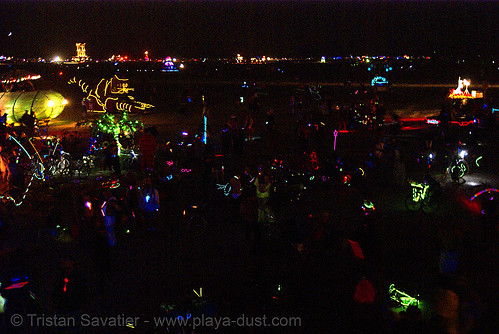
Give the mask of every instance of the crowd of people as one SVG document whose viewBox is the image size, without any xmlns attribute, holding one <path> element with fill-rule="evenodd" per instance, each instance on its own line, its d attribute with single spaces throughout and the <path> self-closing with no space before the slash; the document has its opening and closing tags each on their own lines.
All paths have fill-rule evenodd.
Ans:
<svg viewBox="0 0 499 334">
<path fill-rule="evenodd" d="M 265 270 L 276 275 L 272 267 L 273 249 L 285 244 L 287 269 L 292 282 L 288 284 L 297 290 L 289 304 L 310 320 L 321 321 L 320 317 L 337 312 L 332 319 L 349 316 L 347 327 L 354 329 L 366 326 L 392 333 L 442 333 L 458 322 L 453 300 L 462 296 L 465 317 L 464 326 L 477 329 L 484 311 L 472 305 L 482 301 L 472 290 L 461 292 L 454 279 L 456 271 L 452 259 L 458 249 L 455 232 L 440 231 L 442 260 L 436 274 L 447 280 L 441 286 L 441 308 L 431 322 L 422 322 L 420 309 L 414 306 L 394 315 L 387 311 L 385 301 L 366 295 L 375 294 L 383 296 L 380 276 L 384 274 L 377 270 L 375 261 L 369 263 L 360 255 L 344 250 L 359 241 L 368 258 L 375 258 L 380 247 L 376 233 L 371 234 L 372 219 L 361 208 L 366 196 L 372 195 L 376 187 L 385 184 L 401 190 L 406 183 L 405 163 L 410 152 L 397 137 L 386 135 L 380 122 L 384 114 L 383 106 L 375 101 L 361 108 L 367 108 L 371 123 L 355 120 L 356 106 L 341 105 L 323 97 L 315 89 L 306 101 L 303 96 L 292 95 L 288 112 L 269 107 L 260 104 L 258 95 L 252 95 L 244 114 L 231 114 L 225 127 L 218 133 L 212 132 L 206 144 L 194 135 L 189 145 L 185 134 L 178 143 L 164 143 L 154 130 L 140 131 L 130 147 L 136 148 L 140 161 L 135 169 L 122 167 L 118 151 L 119 142 L 107 135 L 89 142 L 76 134 L 64 133 L 56 142 L 73 155 L 83 154 L 86 146 L 104 157 L 88 179 L 60 186 L 59 203 L 54 206 L 43 225 L 47 230 L 62 224 L 72 243 L 90 255 L 104 277 L 111 266 L 111 258 L 122 250 L 128 239 L 147 240 L 170 233 L 178 233 L 174 225 L 184 207 L 193 207 L 192 202 L 198 193 L 214 209 L 206 219 L 213 224 L 225 224 L 243 232 L 249 256 L 258 268 L 249 272 L 258 280 L 264 280 Z M 78 314 L 86 306 L 84 276 L 77 260 L 65 256 L 54 279 L 53 308 L 57 314 Z M 350 131 L 365 125 L 368 155 L 354 161 L 341 160 L 339 153 L 332 150 L 333 130 Z M 21 188 L 22 173 L 15 174 L 14 167 L 0 164 L 0 171 L 8 169 L 11 182 Z M 289 150 L 282 163 L 278 144 L 284 131 L 291 134 L 286 145 Z M 31 122 L 28 113 L 23 122 L 24 134 L 29 137 Z M 436 143 L 423 138 L 421 145 L 430 148 Z M 281 123 L 284 118 L 290 118 L 291 132 Z M 69 217 L 60 217 L 59 210 L 69 212 Z M 364 164 L 358 180 L 352 179 L 359 174 L 361 159 Z M 327 304 L 330 297 L 338 297 L 337 301 Z"/>
</svg>

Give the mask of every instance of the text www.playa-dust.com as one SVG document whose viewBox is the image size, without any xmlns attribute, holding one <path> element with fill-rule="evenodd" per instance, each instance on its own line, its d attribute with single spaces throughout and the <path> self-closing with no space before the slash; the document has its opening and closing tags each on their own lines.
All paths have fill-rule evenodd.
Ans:
<svg viewBox="0 0 499 334">
<path fill-rule="evenodd" d="M 255 317 L 246 316 L 244 314 L 236 318 L 224 317 L 213 317 L 201 315 L 200 317 L 178 317 L 174 318 L 170 317 L 166 317 L 154 318 L 154 323 L 155 327 L 182 327 L 191 326 L 193 329 L 201 327 L 209 327 L 216 330 L 223 327 L 297 327 L 301 326 L 301 317 L 267 317 L 266 315 Z"/>
</svg>

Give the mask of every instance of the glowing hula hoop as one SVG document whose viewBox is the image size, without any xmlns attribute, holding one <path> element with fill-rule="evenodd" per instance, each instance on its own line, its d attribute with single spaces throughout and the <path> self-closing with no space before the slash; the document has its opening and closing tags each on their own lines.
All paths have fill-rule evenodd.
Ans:
<svg viewBox="0 0 499 334">
<path fill-rule="evenodd" d="M 488 188 L 486 189 L 485 189 L 477 193 L 470 198 L 470 201 L 472 201 L 477 197 L 483 194 L 484 193 L 496 192 L 499 193 L 499 190 L 495 188 Z"/>
</svg>

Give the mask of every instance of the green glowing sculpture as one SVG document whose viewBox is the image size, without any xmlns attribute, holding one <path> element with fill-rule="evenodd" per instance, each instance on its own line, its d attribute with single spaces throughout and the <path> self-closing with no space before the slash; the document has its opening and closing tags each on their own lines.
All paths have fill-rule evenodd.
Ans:
<svg viewBox="0 0 499 334">
<path fill-rule="evenodd" d="M 418 306 L 419 306 L 419 300 L 415 298 L 410 296 L 406 293 L 396 289 L 394 284 L 389 285 L 389 293 L 390 299 L 394 301 L 404 307 L 407 307 L 411 305 Z"/>
<path fill-rule="evenodd" d="M 143 125 L 141 121 L 131 118 L 129 118 L 127 112 L 124 112 L 120 115 L 115 115 L 107 113 L 103 114 L 94 124 L 95 130 L 105 133 L 112 134 L 118 145 L 119 150 L 121 150 L 121 146 L 119 140 L 120 134 L 129 135 L 127 134 L 132 134 L 139 130 Z"/>
<path fill-rule="evenodd" d="M 427 194 L 427 191 L 429 187 L 429 185 L 423 183 L 411 182 L 413 199 L 413 202 L 417 203 L 425 199 Z"/>
</svg>

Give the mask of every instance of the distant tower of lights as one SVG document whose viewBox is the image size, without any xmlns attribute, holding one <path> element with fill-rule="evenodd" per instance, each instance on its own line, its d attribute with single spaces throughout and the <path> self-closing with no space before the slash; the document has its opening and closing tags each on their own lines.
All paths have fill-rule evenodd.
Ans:
<svg viewBox="0 0 499 334">
<path fill-rule="evenodd" d="M 144 59 L 145 61 L 149 61 L 148 51 L 145 51 L 144 54 Z"/>
<path fill-rule="evenodd" d="M 76 43 L 76 48 L 77 54 L 74 58 L 73 56 L 73 61 L 82 62 L 86 61 L 88 60 L 88 56 L 86 55 L 86 51 L 85 47 L 86 43 Z"/>
</svg>

